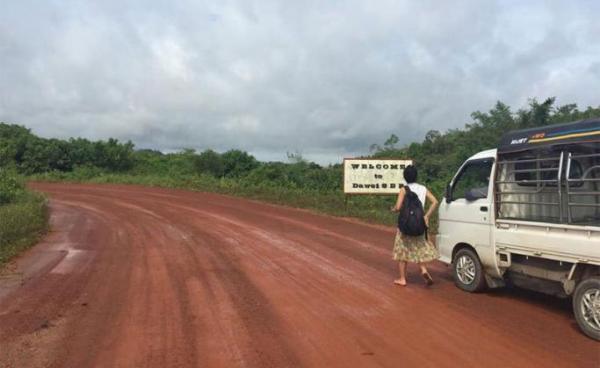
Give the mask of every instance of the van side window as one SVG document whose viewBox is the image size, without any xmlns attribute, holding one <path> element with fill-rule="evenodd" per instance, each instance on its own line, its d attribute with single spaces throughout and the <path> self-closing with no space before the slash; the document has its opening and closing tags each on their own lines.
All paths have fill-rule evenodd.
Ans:
<svg viewBox="0 0 600 368">
<path fill-rule="evenodd" d="M 465 167 L 462 169 L 453 186 L 452 193 L 452 200 L 461 199 L 459 198 L 476 199 L 487 198 L 490 180 L 491 170 L 493 163 L 493 159 L 487 160 L 480 160 L 467 163 Z"/>
</svg>

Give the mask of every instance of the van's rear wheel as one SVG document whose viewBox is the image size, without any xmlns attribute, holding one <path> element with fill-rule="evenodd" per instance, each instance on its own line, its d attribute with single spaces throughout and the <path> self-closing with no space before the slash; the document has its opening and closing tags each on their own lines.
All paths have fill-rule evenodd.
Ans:
<svg viewBox="0 0 600 368">
<path fill-rule="evenodd" d="M 478 257 L 474 251 L 465 248 L 458 251 L 455 255 L 453 261 L 453 277 L 456 286 L 463 290 L 470 292 L 477 292 L 482 290 L 486 287 L 486 283 L 481 263 Z"/>
<path fill-rule="evenodd" d="M 596 340 L 600 340 L 600 279 L 599 275 L 594 277 L 591 277 L 579 283 L 575 290 L 573 297 L 573 308 L 575 317 L 578 324 L 582 331 L 588 336 Z"/>
</svg>

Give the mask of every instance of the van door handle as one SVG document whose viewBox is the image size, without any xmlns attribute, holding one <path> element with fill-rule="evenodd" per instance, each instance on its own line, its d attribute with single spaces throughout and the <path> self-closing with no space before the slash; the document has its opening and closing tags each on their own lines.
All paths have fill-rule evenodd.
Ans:
<svg viewBox="0 0 600 368">
<path fill-rule="evenodd" d="M 487 212 L 488 211 L 488 207 L 486 206 L 481 206 L 480 209 L 480 211 L 485 212 Z"/>
</svg>

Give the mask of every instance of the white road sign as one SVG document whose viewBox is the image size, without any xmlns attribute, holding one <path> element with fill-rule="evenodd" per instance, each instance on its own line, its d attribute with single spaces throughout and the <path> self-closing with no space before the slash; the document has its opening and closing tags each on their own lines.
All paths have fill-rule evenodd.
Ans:
<svg viewBox="0 0 600 368">
<path fill-rule="evenodd" d="M 403 173 L 405 167 L 412 164 L 412 160 L 382 159 L 344 159 L 344 193 L 349 194 L 397 194 L 401 186 L 405 184 Z"/>
</svg>

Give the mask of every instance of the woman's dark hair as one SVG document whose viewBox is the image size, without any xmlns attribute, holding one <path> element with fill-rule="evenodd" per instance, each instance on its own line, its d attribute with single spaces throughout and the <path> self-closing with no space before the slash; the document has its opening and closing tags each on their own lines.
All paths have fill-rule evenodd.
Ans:
<svg viewBox="0 0 600 368">
<path fill-rule="evenodd" d="M 405 168 L 403 173 L 405 181 L 408 184 L 416 182 L 418 173 L 416 168 L 412 165 L 410 165 Z"/>
</svg>

